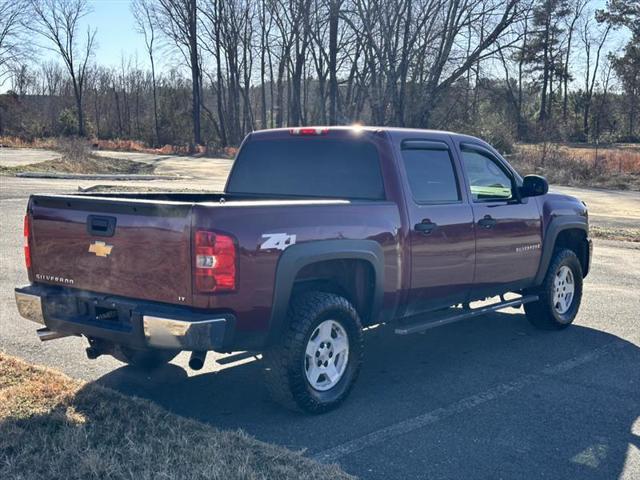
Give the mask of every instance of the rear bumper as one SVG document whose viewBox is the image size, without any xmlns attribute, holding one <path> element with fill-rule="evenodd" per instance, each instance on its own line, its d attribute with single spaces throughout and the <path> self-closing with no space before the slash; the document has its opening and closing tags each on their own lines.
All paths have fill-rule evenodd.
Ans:
<svg viewBox="0 0 640 480">
<path fill-rule="evenodd" d="M 235 319 L 233 315 L 225 313 L 214 313 L 182 307 L 174 307 L 158 303 L 141 301 L 122 297 L 109 296 L 66 288 L 36 285 L 15 288 L 16 305 L 21 316 L 27 319 L 43 325 L 56 332 L 72 335 L 81 335 L 135 348 L 154 348 L 197 351 L 224 350 L 233 342 Z"/>
</svg>

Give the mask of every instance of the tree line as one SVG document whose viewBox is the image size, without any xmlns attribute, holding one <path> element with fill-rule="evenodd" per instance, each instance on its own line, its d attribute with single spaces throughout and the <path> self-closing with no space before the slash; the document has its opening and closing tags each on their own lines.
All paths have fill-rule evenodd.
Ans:
<svg viewBox="0 0 640 480">
<path fill-rule="evenodd" d="M 330 125 L 358 123 L 458 130 L 481 135 L 507 148 L 513 140 L 636 141 L 640 138 L 637 116 L 640 109 L 640 3 L 635 0 L 609 0 L 603 10 L 596 10 L 588 0 L 133 0 L 130 11 L 144 44 L 147 60 L 124 55 L 119 66 L 100 66 L 93 27 L 82 26 L 90 7 L 86 0 L 0 0 L 0 82 L 10 84 L 10 91 L 0 97 L 0 134 L 30 137 L 69 134 L 142 140 L 151 145 L 175 144 L 221 146 L 236 145 L 253 129 L 313 124 Z M 35 61 L 41 49 L 53 51 L 57 60 Z M 630 38 L 620 45 L 616 32 L 630 32 Z"/>
</svg>

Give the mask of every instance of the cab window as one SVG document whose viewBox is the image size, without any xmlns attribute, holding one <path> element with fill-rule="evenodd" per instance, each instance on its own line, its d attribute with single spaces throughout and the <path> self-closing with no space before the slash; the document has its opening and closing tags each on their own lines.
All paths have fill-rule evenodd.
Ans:
<svg viewBox="0 0 640 480">
<path fill-rule="evenodd" d="M 402 149 L 402 157 L 412 196 L 417 203 L 429 203 L 434 204 L 454 203 L 460 201 L 460 194 L 458 188 L 458 184 L 452 160 L 448 150 L 425 149 Z"/>
<path fill-rule="evenodd" d="M 489 156 L 473 150 L 462 150 L 463 164 L 466 171 L 470 186 L 471 194 L 474 201 L 479 202 L 495 200 L 509 200 L 513 198 L 513 185 L 512 178 L 497 161 Z"/>
</svg>

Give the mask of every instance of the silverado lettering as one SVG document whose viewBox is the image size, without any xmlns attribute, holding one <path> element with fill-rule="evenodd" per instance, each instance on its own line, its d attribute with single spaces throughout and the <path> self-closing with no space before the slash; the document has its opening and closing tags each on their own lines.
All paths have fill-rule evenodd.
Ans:
<svg viewBox="0 0 640 480">
<path fill-rule="evenodd" d="M 65 284 L 72 285 L 74 284 L 74 280 L 73 279 L 65 278 L 53 275 L 41 274 L 39 273 L 35 275 L 35 279 L 47 282 L 60 283 Z"/>
</svg>

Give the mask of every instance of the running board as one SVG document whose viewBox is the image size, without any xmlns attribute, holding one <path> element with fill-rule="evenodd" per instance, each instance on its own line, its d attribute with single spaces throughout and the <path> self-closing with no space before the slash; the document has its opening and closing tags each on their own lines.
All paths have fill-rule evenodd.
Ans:
<svg viewBox="0 0 640 480">
<path fill-rule="evenodd" d="M 427 330 L 493 312 L 510 307 L 519 307 L 524 304 L 536 301 L 540 298 L 536 295 L 528 295 L 515 299 L 501 302 L 484 307 L 473 309 L 465 309 L 460 312 L 454 312 L 446 311 L 444 316 L 440 315 L 435 318 L 433 316 L 427 321 L 402 326 L 395 329 L 395 334 L 401 335 L 405 335 L 422 332 Z"/>
</svg>

